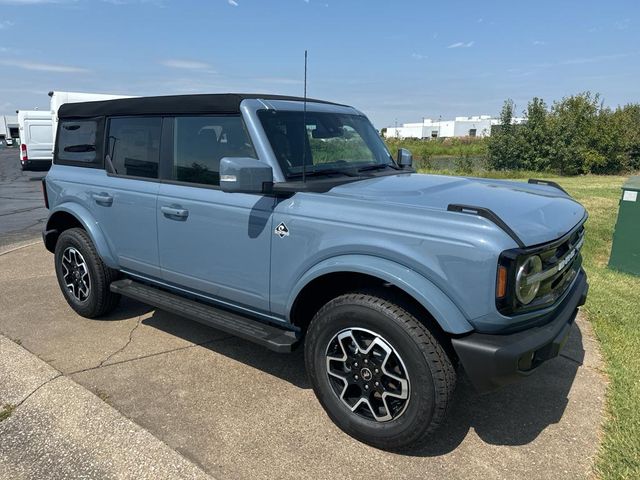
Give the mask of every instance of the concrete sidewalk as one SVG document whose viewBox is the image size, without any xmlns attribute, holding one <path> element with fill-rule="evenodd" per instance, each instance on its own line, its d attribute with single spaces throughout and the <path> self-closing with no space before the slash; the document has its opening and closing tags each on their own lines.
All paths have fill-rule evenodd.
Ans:
<svg viewBox="0 0 640 480">
<path fill-rule="evenodd" d="M 52 438 L 74 458 L 80 458 L 83 447 L 95 452 L 88 456 L 100 463 L 99 451 L 128 448 L 146 475 L 158 478 L 149 455 L 162 449 L 138 451 L 137 435 L 155 437 L 165 442 L 167 460 L 178 452 L 216 478 L 313 479 L 359 478 L 432 479 L 449 478 L 572 479 L 589 477 L 597 451 L 606 385 L 600 372 L 601 360 L 588 323 L 580 317 L 561 356 L 542 366 L 537 373 L 516 384 L 487 395 L 477 395 L 462 374 L 450 415 L 431 443 L 419 451 L 394 454 L 370 448 L 345 435 L 331 423 L 316 400 L 305 376 L 301 349 L 290 355 L 278 354 L 204 326 L 128 300 L 105 319 L 90 320 L 79 317 L 66 305 L 55 279 L 52 256 L 40 245 L 31 245 L 0 256 L 0 333 L 21 343 L 53 368 L 34 367 L 38 376 L 23 389 L 28 393 L 60 372 L 65 376 L 50 381 L 16 409 L 10 418 L 0 423 L 0 449 L 9 448 L 15 451 L 2 468 L 26 469 L 32 463 L 21 452 L 38 452 L 52 424 L 59 430 Z M 129 439 L 122 436 L 109 437 L 97 433 L 102 421 L 93 422 L 94 412 L 87 407 L 68 410 L 59 395 L 76 382 L 94 393 L 78 393 L 79 398 L 103 399 L 139 426 L 129 423 L 128 431 L 138 432 Z M 25 412 L 46 401 L 68 420 L 43 420 L 41 425 Z M 74 447 L 83 434 L 93 439 L 83 446 Z M 63 435 L 63 428 L 77 427 L 74 435 Z M 9 479 L 18 470 L 6 470 Z M 116 464 L 127 465 L 124 455 Z M 6 438 L 19 445 L 11 448 Z M 20 396 L 10 401 L 20 403 Z"/>
<path fill-rule="evenodd" d="M 211 479 L 201 469 L 145 430 L 126 418 L 99 398 L 4 336 L 0 336 L 0 406 L 10 406 L 10 415 L 0 423 L 0 479 L 32 479 L 85 478 L 92 479 Z"/>
</svg>

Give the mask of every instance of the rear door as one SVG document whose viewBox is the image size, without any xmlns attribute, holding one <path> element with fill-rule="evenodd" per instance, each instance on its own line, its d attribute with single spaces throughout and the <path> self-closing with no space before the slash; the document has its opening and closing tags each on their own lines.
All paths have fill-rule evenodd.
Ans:
<svg viewBox="0 0 640 480">
<path fill-rule="evenodd" d="M 60 123 L 53 167 L 49 174 L 56 178 L 57 192 L 61 203 L 67 201 L 80 204 L 89 210 L 121 268 L 148 276 L 159 277 L 157 245 L 157 231 L 155 214 L 158 186 L 158 171 L 161 118 L 114 119 L 107 123 L 103 116 L 94 118 L 60 119 Z M 118 173 L 107 173 L 104 168 L 107 152 L 112 156 Z M 111 139 L 109 150 L 105 145 L 105 126 Z M 129 171 L 127 166 L 137 162 L 137 168 Z"/>
<path fill-rule="evenodd" d="M 29 160 L 51 160 L 52 156 L 53 144 L 52 123 L 50 119 L 32 119 L 26 118 L 24 124 L 24 132 L 21 132 L 22 138 L 22 143 L 27 144 L 27 152 Z"/>
<path fill-rule="evenodd" d="M 219 115 L 215 116 L 187 116 L 175 118 L 172 136 L 172 153 L 159 191 L 157 217 L 160 262 L 164 279 L 169 283 L 196 291 L 225 304 L 258 312 L 267 312 L 269 308 L 269 279 L 271 228 L 271 217 L 274 199 L 260 195 L 221 192 L 219 185 L 219 164 L 222 157 L 256 157 L 255 153 L 241 117 L 237 115 Z"/>
<path fill-rule="evenodd" d="M 160 277 L 157 242 L 156 204 L 159 186 L 158 177 L 162 123 L 162 117 L 143 117 L 112 117 L 107 123 L 105 159 L 111 163 L 115 171 L 103 177 L 104 183 L 95 185 L 91 193 L 95 215 L 115 253 L 122 268 L 132 273 L 137 273 L 156 278 Z"/>
</svg>

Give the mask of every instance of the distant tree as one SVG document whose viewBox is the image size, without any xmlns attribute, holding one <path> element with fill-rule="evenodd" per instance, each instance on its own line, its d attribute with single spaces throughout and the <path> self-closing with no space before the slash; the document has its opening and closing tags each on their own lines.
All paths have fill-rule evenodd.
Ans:
<svg viewBox="0 0 640 480">
<path fill-rule="evenodd" d="M 487 161 L 489 168 L 497 170 L 519 169 L 522 168 L 522 153 L 523 148 L 521 135 L 518 135 L 518 130 L 513 123 L 514 103 L 509 99 L 505 101 L 500 114 L 500 128 L 496 130 L 490 141 L 488 148 L 488 156 Z"/>
<path fill-rule="evenodd" d="M 528 103 L 526 114 L 526 123 L 520 127 L 523 138 L 522 144 L 523 150 L 522 166 L 526 169 L 541 171 L 548 170 L 550 166 L 550 147 L 551 140 L 548 122 L 548 109 L 543 99 L 535 97 Z"/>
<path fill-rule="evenodd" d="M 553 149 L 550 156 L 550 166 L 562 175 L 572 175 L 586 173 L 596 170 L 601 170 L 606 160 L 598 150 L 598 116 L 600 112 L 600 95 L 588 92 L 566 97 L 552 105 L 550 120 L 550 126 L 552 145 Z"/>
</svg>

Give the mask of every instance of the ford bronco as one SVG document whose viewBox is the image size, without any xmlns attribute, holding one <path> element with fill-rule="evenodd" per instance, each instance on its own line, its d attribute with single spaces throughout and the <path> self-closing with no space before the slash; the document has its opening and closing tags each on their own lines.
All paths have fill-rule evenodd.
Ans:
<svg viewBox="0 0 640 480">
<path fill-rule="evenodd" d="M 316 100 L 266 95 L 216 94 L 131 98 L 63 105 L 60 109 L 53 164 L 44 181 L 45 200 L 50 212 L 43 235 L 46 248 L 54 254 L 56 275 L 65 300 L 80 316 L 96 318 L 114 309 L 122 295 L 236 335 L 278 352 L 288 352 L 303 342 L 306 369 L 313 389 L 330 418 L 347 433 L 378 448 L 397 449 L 422 443 L 444 420 L 460 370 L 483 392 L 532 373 L 542 363 L 558 355 L 588 289 L 580 253 L 584 238 L 585 209 L 555 183 L 536 180 L 517 182 L 416 174 L 409 151 L 400 150 L 395 161 L 369 120 L 353 107 Z"/>
</svg>

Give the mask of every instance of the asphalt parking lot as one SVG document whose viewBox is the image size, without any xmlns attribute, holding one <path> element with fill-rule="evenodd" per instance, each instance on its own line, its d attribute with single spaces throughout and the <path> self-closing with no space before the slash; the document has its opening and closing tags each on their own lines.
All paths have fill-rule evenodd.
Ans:
<svg viewBox="0 0 640 480">
<path fill-rule="evenodd" d="M 215 330 L 126 299 L 110 316 L 99 320 L 87 320 L 76 315 L 64 301 L 55 279 L 52 255 L 37 241 L 46 210 L 42 208 L 38 180 L 43 173 L 20 173 L 16 150 L 0 153 L 0 332 L 42 359 L 64 376 L 89 390 L 215 478 L 235 479 L 254 478 L 587 478 L 598 446 L 598 418 L 602 415 L 605 391 L 600 358 L 588 324 L 580 317 L 563 354 L 520 383 L 485 396 L 476 394 L 462 375 L 448 420 L 426 448 L 401 454 L 379 451 L 349 438 L 331 423 L 316 400 L 304 373 L 302 348 L 290 355 L 277 354 Z M 12 250 L 17 241 L 27 246 Z"/>
<path fill-rule="evenodd" d="M 47 172 L 21 172 L 18 149 L 0 146 L 0 247 L 38 236 L 42 229 L 42 223 L 48 214 L 42 199 L 40 180 Z"/>
</svg>

